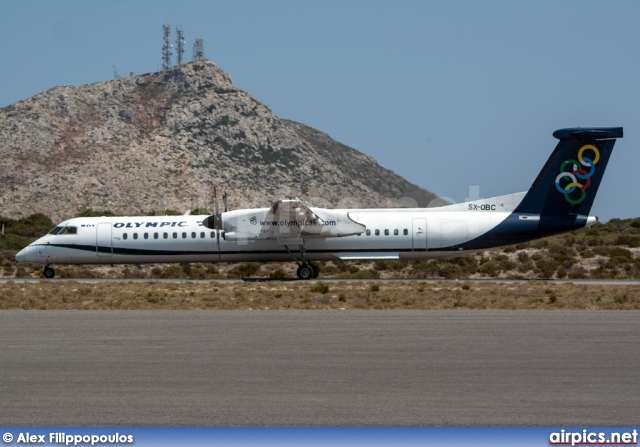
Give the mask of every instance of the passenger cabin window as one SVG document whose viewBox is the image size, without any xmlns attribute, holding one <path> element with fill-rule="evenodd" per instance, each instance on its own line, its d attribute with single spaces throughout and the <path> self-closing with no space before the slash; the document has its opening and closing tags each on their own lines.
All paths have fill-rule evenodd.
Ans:
<svg viewBox="0 0 640 447">
<path fill-rule="evenodd" d="M 173 233 L 173 238 L 176 239 L 178 238 L 178 233 L 176 232 Z"/>
<path fill-rule="evenodd" d="M 154 234 L 154 239 L 158 239 L 159 235 L 156 231 Z"/>
<path fill-rule="evenodd" d="M 211 238 L 215 238 L 215 232 L 213 231 L 211 231 L 210 236 Z"/>
<path fill-rule="evenodd" d="M 128 237 L 128 234 L 127 233 L 123 233 L 123 238 L 125 241 Z"/>
<path fill-rule="evenodd" d="M 380 235 L 380 230 L 378 229 L 375 230 L 375 235 L 378 236 Z"/>
<path fill-rule="evenodd" d="M 387 229 L 384 230 L 384 235 L 387 236 L 389 235 L 389 230 Z"/>
<path fill-rule="evenodd" d="M 201 238 L 205 238 L 205 232 L 201 232 L 200 235 Z"/>
<path fill-rule="evenodd" d="M 144 239 L 148 239 L 148 235 L 149 237 L 148 233 L 144 233 Z"/>
<path fill-rule="evenodd" d="M 168 239 L 168 233 L 166 232 L 163 233 L 163 238 L 166 239 Z"/>
<path fill-rule="evenodd" d="M 192 238 L 195 239 L 197 238 L 197 236 L 196 232 L 192 232 L 191 235 Z"/>
<path fill-rule="evenodd" d="M 138 239 L 138 234 L 136 233 L 133 234 L 133 239 L 136 240 Z"/>
<path fill-rule="evenodd" d="M 185 239 L 187 238 L 187 233 L 185 232 L 182 233 L 182 238 Z"/>
<path fill-rule="evenodd" d="M 408 229 L 404 229 L 403 232 L 403 233 L 405 236 L 408 235 Z"/>
<path fill-rule="evenodd" d="M 371 235 L 371 230 L 369 229 L 366 230 L 366 235 L 369 236 Z"/>
</svg>

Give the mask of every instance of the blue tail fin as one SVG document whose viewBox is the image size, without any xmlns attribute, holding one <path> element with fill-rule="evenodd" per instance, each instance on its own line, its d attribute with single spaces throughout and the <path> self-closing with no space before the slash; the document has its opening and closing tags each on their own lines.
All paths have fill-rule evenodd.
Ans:
<svg viewBox="0 0 640 447">
<path fill-rule="evenodd" d="M 616 138 L 623 138 L 623 128 L 572 128 L 555 131 L 553 135 L 560 140 L 555 149 L 526 195 L 513 213 L 527 213 L 551 216 L 576 215 L 588 216 L 612 151 Z"/>
</svg>

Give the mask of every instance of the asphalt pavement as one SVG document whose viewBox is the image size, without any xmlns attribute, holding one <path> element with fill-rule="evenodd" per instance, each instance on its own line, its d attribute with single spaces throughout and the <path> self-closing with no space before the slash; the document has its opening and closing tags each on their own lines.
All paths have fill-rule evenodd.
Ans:
<svg viewBox="0 0 640 447">
<path fill-rule="evenodd" d="M 461 311 L 0 311 L 0 426 L 53 426 L 423 426 L 550 425 L 554 426 L 637 425 L 640 415 L 640 311 Z"/>
</svg>

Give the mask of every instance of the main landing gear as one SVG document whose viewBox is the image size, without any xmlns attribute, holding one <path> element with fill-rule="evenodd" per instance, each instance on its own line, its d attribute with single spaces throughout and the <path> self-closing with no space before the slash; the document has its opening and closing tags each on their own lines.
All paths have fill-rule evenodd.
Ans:
<svg viewBox="0 0 640 447">
<path fill-rule="evenodd" d="M 299 279 L 306 280 L 313 278 L 317 278 L 320 272 L 318 265 L 312 264 L 303 263 L 299 265 L 297 271 L 297 275 Z"/>
<path fill-rule="evenodd" d="M 304 246 L 300 246 L 300 254 L 301 262 L 296 258 L 290 250 L 288 246 L 284 245 L 286 249 L 292 257 L 298 266 L 297 273 L 298 278 L 302 280 L 308 280 L 314 278 L 318 278 L 320 271 L 319 267 L 317 265 L 309 263 L 305 260 L 305 251 Z"/>
<path fill-rule="evenodd" d="M 47 265 L 44 268 L 43 274 L 45 278 L 50 279 L 54 277 L 55 275 L 55 270 Z"/>
</svg>

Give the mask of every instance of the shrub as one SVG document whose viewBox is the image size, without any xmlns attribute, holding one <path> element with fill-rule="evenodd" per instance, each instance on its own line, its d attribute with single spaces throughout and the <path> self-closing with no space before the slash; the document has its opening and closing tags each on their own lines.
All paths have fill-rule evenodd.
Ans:
<svg viewBox="0 0 640 447">
<path fill-rule="evenodd" d="M 386 260 L 376 260 L 374 264 L 374 269 L 379 271 L 383 271 L 388 269 Z"/>
<path fill-rule="evenodd" d="M 631 260 L 633 259 L 633 253 L 628 249 L 627 249 L 620 247 L 610 247 L 608 252 L 608 256 L 612 258 L 622 258 L 630 261 Z"/>
<path fill-rule="evenodd" d="M 27 237 L 9 233 L 10 234 L 0 235 L 0 250 L 4 250 L 7 251 L 11 250 L 16 252 L 22 249 L 28 245 L 32 242 L 32 238 Z"/>
<path fill-rule="evenodd" d="M 406 264 L 398 260 L 379 260 L 375 262 L 374 269 L 379 271 L 388 270 L 392 270 L 396 271 L 401 270 L 405 268 Z"/>
<path fill-rule="evenodd" d="M 549 244 L 547 249 L 550 255 L 554 256 L 571 256 L 575 255 L 575 250 L 571 247 L 553 242 Z"/>
<path fill-rule="evenodd" d="M 249 277 L 257 273 L 260 268 L 261 263 L 255 262 L 249 262 L 243 263 L 238 265 L 229 271 L 228 275 L 232 277 Z"/>
<path fill-rule="evenodd" d="M 640 237 L 638 236 L 626 235 L 619 235 L 616 239 L 614 243 L 617 245 L 626 245 L 630 247 L 639 247 L 640 245 Z"/>
<path fill-rule="evenodd" d="M 549 260 L 545 259 L 540 260 L 536 261 L 536 267 L 535 272 L 541 277 L 545 278 L 549 278 L 553 277 L 553 276 L 556 271 L 558 267 L 558 262 L 552 259 Z"/>
<path fill-rule="evenodd" d="M 582 268 L 578 268 L 580 269 L 575 269 L 568 272 L 568 278 L 573 279 L 582 279 L 587 278 L 588 275 L 586 269 Z"/>
<path fill-rule="evenodd" d="M 462 268 L 458 265 L 452 263 L 446 262 L 442 262 L 438 269 L 438 275 L 444 278 L 459 278 L 463 276 L 464 272 Z"/>
<path fill-rule="evenodd" d="M 281 279 L 286 279 L 291 278 L 291 276 L 280 268 L 278 268 L 273 272 L 269 274 L 269 278 L 278 280 Z"/>
<path fill-rule="evenodd" d="M 359 268 L 355 265 L 347 263 L 343 261 L 334 261 L 337 269 L 340 273 L 344 272 L 355 273 L 359 271 Z"/>
<path fill-rule="evenodd" d="M 499 265 L 497 262 L 493 261 L 487 261 L 478 268 L 478 272 L 486 276 L 494 277 L 498 276 L 501 270 Z"/>
<path fill-rule="evenodd" d="M 609 247 L 603 246 L 594 246 L 590 249 L 597 255 L 604 256 L 608 256 L 609 254 Z"/>
<path fill-rule="evenodd" d="M 595 257 L 595 253 L 590 249 L 585 249 L 580 253 L 581 257 L 587 259 Z"/>
<path fill-rule="evenodd" d="M 518 271 L 522 273 L 525 273 L 533 269 L 533 265 L 531 261 L 526 261 L 528 262 L 521 263 L 517 268 Z"/>
<path fill-rule="evenodd" d="M 516 263 L 512 261 L 505 257 L 505 259 L 501 259 L 498 263 L 501 270 L 505 271 L 509 271 L 515 269 L 516 269 L 517 265 Z"/>
<path fill-rule="evenodd" d="M 15 273 L 15 277 L 20 278 L 25 278 L 30 276 L 24 267 L 21 266 L 17 268 Z"/>
<path fill-rule="evenodd" d="M 160 275 L 161 278 L 187 278 L 187 276 L 183 269 L 178 265 L 171 265 L 169 266 L 164 268 Z"/>
<path fill-rule="evenodd" d="M 321 282 L 318 282 L 318 283 L 311 287 L 310 291 L 312 292 L 324 294 L 328 293 L 330 290 L 329 286 L 325 283 Z"/>
<path fill-rule="evenodd" d="M 356 279 L 376 279 L 380 278 L 380 274 L 378 271 L 374 270 L 360 270 L 355 273 L 351 274 L 351 278 Z"/>
</svg>

